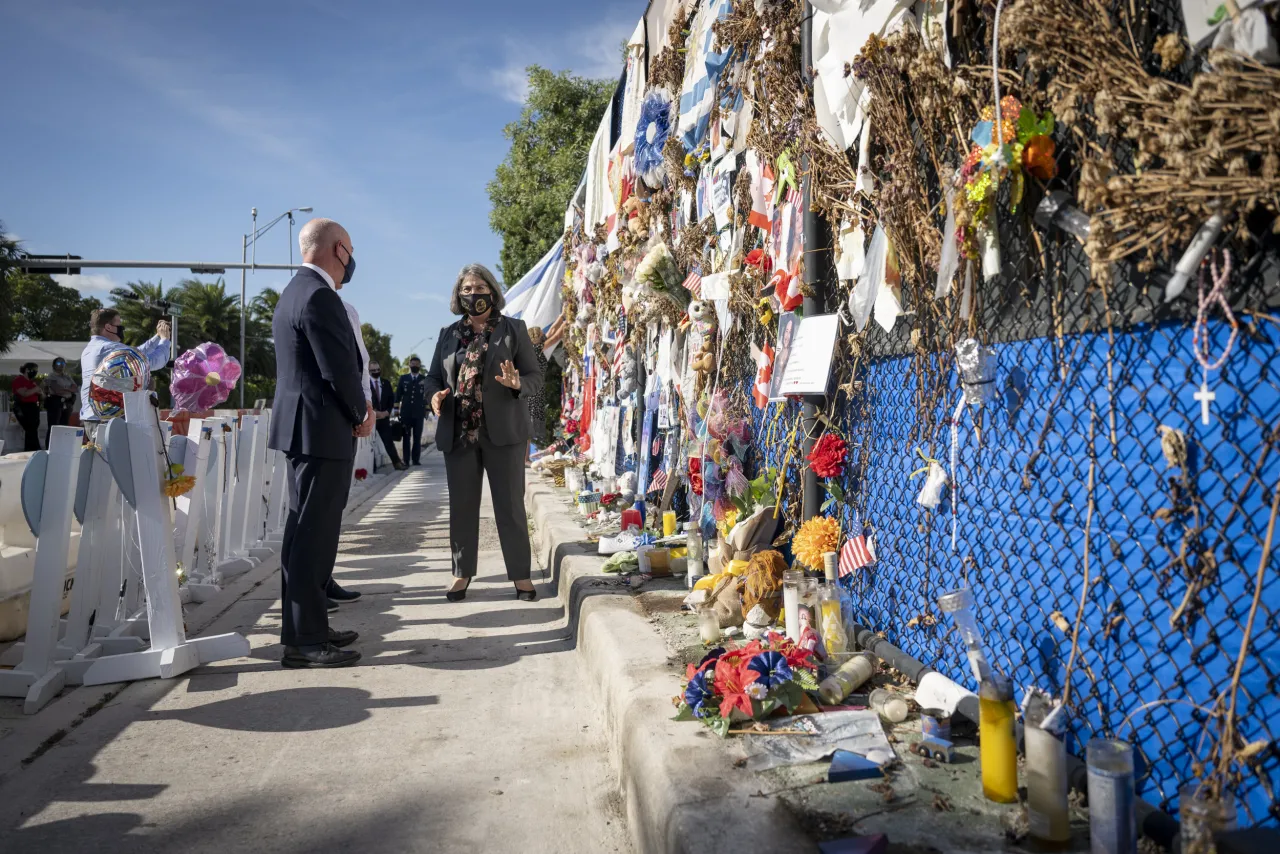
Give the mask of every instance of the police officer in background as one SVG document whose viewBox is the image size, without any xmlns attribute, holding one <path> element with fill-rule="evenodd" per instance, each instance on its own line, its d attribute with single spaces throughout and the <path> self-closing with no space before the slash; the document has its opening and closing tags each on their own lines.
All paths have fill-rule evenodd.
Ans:
<svg viewBox="0 0 1280 854">
<path fill-rule="evenodd" d="M 416 354 L 409 357 L 409 374 L 401 375 L 395 397 L 404 431 L 402 443 L 402 459 L 407 464 L 420 465 L 421 450 L 420 445 L 422 432 L 427 410 L 427 403 L 425 393 L 425 375 L 422 370 L 421 361 Z"/>
<path fill-rule="evenodd" d="M 58 356 L 53 362 L 53 372 L 44 379 L 45 404 L 47 412 L 48 431 L 46 435 L 46 446 L 48 446 L 53 426 L 69 426 L 70 416 L 75 406 L 77 395 L 77 385 L 74 379 L 66 373 L 66 360 Z"/>
<path fill-rule="evenodd" d="M 403 470 L 407 467 L 401 460 L 392 437 L 390 418 L 395 399 L 395 392 L 389 379 L 382 376 L 380 365 L 376 360 L 371 360 L 368 366 L 376 424 L 375 429 L 385 448 L 395 470 Z"/>
</svg>

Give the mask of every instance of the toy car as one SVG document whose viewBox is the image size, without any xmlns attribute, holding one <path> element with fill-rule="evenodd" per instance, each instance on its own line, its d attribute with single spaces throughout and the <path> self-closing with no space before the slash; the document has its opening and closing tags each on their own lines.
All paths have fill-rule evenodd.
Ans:
<svg viewBox="0 0 1280 854">
<path fill-rule="evenodd" d="M 925 758 L 930 758 L 936 761 L 950 764 L 953 760 L 953 745 L 951 741 L 931 736 L 927 736 L 909 746 L 910 751 Z"/>
</svg>

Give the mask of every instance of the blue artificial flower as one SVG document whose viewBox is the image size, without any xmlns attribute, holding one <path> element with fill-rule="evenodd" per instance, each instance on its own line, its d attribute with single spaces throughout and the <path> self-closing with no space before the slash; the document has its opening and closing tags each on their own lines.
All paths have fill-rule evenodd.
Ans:
<svg viewBox="0 0 1280 854">
<path fill-rule="evenodd" d="M 714 691 L 713 687 L 708 685 L 706 672 L 699 672 L 688 682 L 684 695 L 684 700 L 696 717 L 700 718 L 704 716 L 704 705 L 713 699 Z"/>
<path fill-rule="evenodd" d="M 661 189 L 666 175 L 664 151 L 671 129 L 672 95 L 664 88 L 657 88 L 647 94 L 641 104 L 640 115 L 636 130 L 634 150 L 634 167 L 636 173 L 650 189 Z"/>
<path fill-rule="evenodd" d="M 757 684 L 763 684 L 768 690 L 776 687 L 792 679 L 792 669 L 788 664 L 784 655 L 778 652 L 766 651 L 755 656 L 747 665 L 748 669 L 758 674 Z"/>
</svg>

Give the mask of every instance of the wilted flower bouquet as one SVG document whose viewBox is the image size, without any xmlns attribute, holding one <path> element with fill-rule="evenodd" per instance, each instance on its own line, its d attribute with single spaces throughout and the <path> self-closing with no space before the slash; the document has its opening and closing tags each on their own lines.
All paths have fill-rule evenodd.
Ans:
<svg viewBox="0 0 1280 854">
<path fill-rule="evenodd" d="M 698 665 L 689 664 L 682 694 L 672 699 L 679 711 L 676 720 L 700 720 L 720 736 L 726 736 L 732 723 L 750 720 L 760 721 L 782 708 L 789 714 L 797 713 L 807 701 L 806 691 L 818 691 L 817 668 L 812 652 L 802 649 L 780 633 L 769 633 L 766 637 L 733 649 L 718 648 L 709 652 Z"/>
</svg>

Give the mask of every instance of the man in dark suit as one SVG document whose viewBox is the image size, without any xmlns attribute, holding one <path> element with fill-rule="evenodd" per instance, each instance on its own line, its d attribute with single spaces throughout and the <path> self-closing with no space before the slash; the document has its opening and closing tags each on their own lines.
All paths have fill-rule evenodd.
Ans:
<svg viewBox="0 0 1280 854">
<path fill-rule="evenodd" d="M 405 462 L 416 466 L 420 464 L 420 448 L 421 436 L 427 408 L 425 375 L 422 370 L 420 359 L 415 354 L 409 357 L 409 374 L 401 375 L 395 398 L 399 408 L 400 419 L 404 429 L 402 444 L 402 455 Z"/>
<path fill-rule="evenodd" d="M 289 511 L 281 549 L 283 666 L 288 668 L 341 667 L 355 664 L 361 654 L 345 648 L 356 640 L 357 633 L 328 627 L 326 588 L 330 582 L 337 551 L 342 517 L 352 479 L 356 437 L 371 435 L 375 420 L 362 388 L 360 357 L 352 326 L 337 290 L 350 281 L 355 269 L 352 243 L 346 230 L 330 219 L 312 219 L 299 233 L 303 264 L 280 297 L 272 320 L 278 370 L 268 446 L 285 453 L 289 468 Z"/>
<path fill-rule="evenodd" d="M 380 364 L 371 358 L 369 366 L 372 398 L 376 421 L 376 430 L 396 470 L 403 470 L 407 467 L 400 459 L 391 431 L 390 415 L 395 403 L 395 393 L 390 381 L 381 375 Z"/>
</svg>

